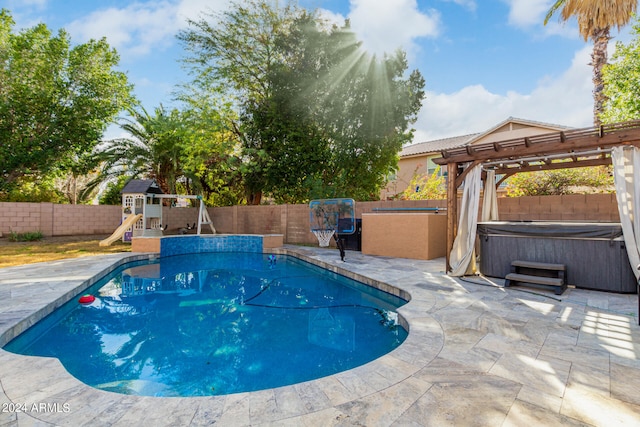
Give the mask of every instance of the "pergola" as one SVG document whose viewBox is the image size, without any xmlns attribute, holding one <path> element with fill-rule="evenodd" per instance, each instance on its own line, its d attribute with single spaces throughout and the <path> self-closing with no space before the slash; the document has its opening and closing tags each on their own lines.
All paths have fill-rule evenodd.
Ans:
<svg viewBox="0 0 640 427">
<path fill-rule="evenodd" d="M 485 169 L 495 169 L 497 175 L 504 175 L 497 185 L 505 179 L 517 173 L 535 171 L 605 165 L 611 164 L 611 149 L 616 146 L 626 145 L 640 147 L 640 120 L 578 129 L 548 133 L 526 137 L 459 147 L 441 151 L 442 157 L 434 160 L 437 165 L 446 166 L 448 176 L 447 183 L 447 243 L 446 266 L 447 272 L 451 271 L 450 256 L 458 226 L 458 203 L 457 199 L 458 189 L 462 184 L 468 172 L 479 163 Z"/>
</svg>

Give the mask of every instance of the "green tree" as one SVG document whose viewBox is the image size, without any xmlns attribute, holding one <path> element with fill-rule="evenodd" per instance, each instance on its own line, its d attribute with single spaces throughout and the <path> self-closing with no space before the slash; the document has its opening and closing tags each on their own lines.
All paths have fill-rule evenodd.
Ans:
<svg viewBox="0 0 640 427">
<path fill-rule="evenodd" d="M 107 146 L 98 150 L 97 157 L 103 166 L 103 171 L 100 177 L 94 184 L 110 180 L 121 175 L 126 175 L 132 178 L 142 177 L 155 180 L 165 194 L 176 194 L 176 182 L 183 174 L 181 165 L 184 129 L 180 113 L 176 108 L 168 112 L 161 106 L 156 108 L 153 115 L 149 114 L 143 107 L 128 110 L 130 117 L 120 119 L 120 127 L 131 136 L 107 141 Z"/>
<path fill-rule="evenodd" d="M 281 12 L 271 7 L 267 2 L 260 0 L 250 0 L 242 3 L 234 2 L 225 12 L 218 14 L 205 14 L 203 18 L 197 21 L 189 21 L 190 28 L 179 33 L 178 37 L 183 43 L 190 55 L 185 61 L 194 76 L 194 85 L 216 93 L 225 93 L 235 103 L 239 116 L 244 115 L 244 120 L 235 122 L 232 127 L 243 147 L 243 163 L 241 167 L 246 195 L 246 201 L 250 204 L 260 204 L 265 179 L 259 173 L 264 167 L 262 159 L 266 157 L 261 140 L 250 133 L 258 127 L 247 124 L 251 119 L 256 106 L 271 96 L 271 87 L 267 74 L 279 61 L 275 43 L 277 33 L 286 29 L 289 14 L 296 13 L 290 6 Z M 244 133 L 249 129 L 249 134 Z"/>
<path fill-rule="evenodd" d="M 56 180 L 56 188 L 66 197 L 66 202 L 72 204 L 87 203 L 91 202 L 93 197 L 97 194 L 97 189 L 90 184 L 97 177 L 97 169 L 95 166 L 92 158 L 89 153 L 84 159 L 78 159 L 75 165 L 72 165 L 66 174 L 59 176 Z"/>
<path fill-rule="evenodd" d="M 199 81 L 197 86 L 184 87 L 179 97 L 184 106 L 181 113 L 184 126 L 182 156 L 184 179 L 179 183 L 186 194 L 201 194 L 209 206 L 227 206 L 241 203 L 245 197 L 239 156 L 240 144 L 233 126 L 236 117 L 228 102 L 224 102 L 216 90 L 206 90 Z"/>
<path fill-rule="evenodd" d="M 208 16 L 216 21 L 213 25 L 205 19 L 191 23 L 192 28 L 179 35 L 192 55 L 188 62 L 199 80 L 223 83 L 229 95 L 235 96 L 239 119 L 234 128 L 242 145 L 241 166 L 249 203 L 259 203 L 263 192 L 278 201 L 301 202 L 313 197 L 346 196 L 362 199 L 376 197 L 388 171 L 397 165 L 397 154 L 403 143 L 411 139 L 410 124 L 414 121 L 423 95 L 424 80 L 416 70 L 404 79 L 407 65 L 402 52 L 376 60 L 365 53 L 349 28 L 330 27 L 317 16 L 291 5 L 276 10 L 267 1 L 251 1 L 242 5 L 236 3 L 224 14 Z"/>
<path fill-rule="evenodd" d="M 56 183 L 52 177 L 41 177 L 25 176 L 15 181 L 13 185 L 6 191 L 0 191 L 0 201 L 5 202 L 40 202 L 63 203 L 67 201 L 63 193 L 56 187 Z"/>
<path fill-rule="evenodd" d="M 332 154 L 331 175 L 325 177 L 325 183 L 330 182 L 334 192 L 333 196 L 340 197 L 350 196 L 361 200 L 378 199 L 380 188 L 385 184 L 385 177 L 397 167 L 398 154 L 403 145 L 412 140 L 411 124 L 415 122 L 424 94 L 424 79 L 417 70 L 407 73 L 408 66 L 405 53 L 399 50 L 382 58 L 372 57 L 362 49 L 354 33 L 350 31 L 348 24 L 344 27 L 333 32 L 327 43 L 332 46 L 330 67 L 323 77 L 324 83 L 320 93 L 315 95 L 320 101 L 315 111 L 316 119 L 328 136 Z"/>
<path fill-rule="evenodd" d="M 604 110 L 605 98 L 602 70 L 607 62 L 607 47 L 611 38 L 610 33 L 611 27 L 615 26 L 619 28 L 629 23 L 637 9 L 638 0 L 557 0 L 548 12 L 544 21 L 545 26 L 557 11 L 561 9 L 561 20 L 566 21 L 573 17 L 577 18 L 580 33 L 584 40 L 591 39 L 594 43 L 591 63 L 593 71 L 594 125 L 599 126 L 601 122 L 600 116 Z"/>
<path fill-rule="evenodd" d="M 105 189 L 101 194 L 99 200 L 99 204 L 104 205 L 122 205 L 122 196 L 121 192 L 124 187 L 130 178 L 125 175 L 119 175 L 115 180 L 108 182 Z"/>
<path fill-rule="evenodd" d="M 71 47 L 70 36 L 62 29 L 54 37 L 43 23 L 17 33 L 13 32 L 14 22 L 9 12 L 4 9 L 0 12 L 0 141 L 0 191 L 9 189 L 23 177 L 41 177 L 51 172 L 66 171 L 74 164 L 74 160 L 89 152 L 99 142 L 106 127 L 119 112 L 133 102 L 132 89 L 125 74 L 114 70 L 120 60 L 115 50 L 111 49 L 104 39 L 97 41 L 93 40 Z"/>
<path fill-rule="evenodd" d="M 409 184 L 400 196 L 401 200 L 429 200 L 442 199 L 446 198 L 446 181 L 444 177 L 439 175 L 440 167 L 438 165 L 432 174 L 418 174 L 416 169 Z"/>
<path fill-rule="evenodd" d="M 640 21 L 636 19 L 633 29 L 634 38 L 626 45 L 621 42 L 616 42 L 616 49 L 612 57 L 613 62 L 605 66 L 603 70 L 604 90 L 607 101 L 605 105 L 605 110 L 601 117 L 603 122 L 608 123 L 640 119 Z"/>
<path fill-rule="evenodd" d="M 609 192 L 613 191 L 613 178 L 609 167 L 586 167 L 582 168 L 561 169 L 546 171 L 531 172 L 519 173 L 509 178 L 507 182 L 507 194 L 509 197 L 532 196 L 603 192 Z"/>
</svg>

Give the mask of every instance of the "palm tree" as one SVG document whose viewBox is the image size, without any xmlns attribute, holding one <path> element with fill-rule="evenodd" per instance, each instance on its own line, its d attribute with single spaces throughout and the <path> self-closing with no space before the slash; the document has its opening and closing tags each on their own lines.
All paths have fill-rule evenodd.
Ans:
<svg viewBox="0 0 640 427">
<path fill-rule="evenodd" d="M 638 0 L 557 0 L 552 6 L 545 18 L 544 22 L 545 26 L 551 17 L 561 8 L 561 20 L 566 21 L 574 15 L 577 19 L 580 33 L 586 42 L 589 38 L 594 42 L 591 64 L 593 68 L 594 126 L 600 126 L 600 115 L 603 110 L 605 100 L 602 70 L 607 61 L 607 46 L 610 39 L 610 28 L 615 25 L 619 29 L 630 22 L 637 8 Z"/>
<path fill-rule="evenodd" d="M 176 181 L 183 175 L 181 162 L 182 152 L 180 116 L 177 110 L 167 111 L 161 106 L 155 109 L 155 114 L 151 115 L 143 107 L 138 110 L 132 108 L 129 112 L 131 118 L 122 119 L 120 125 L 121 129 L 129 133 L 130 138 L 121 138 L 109 141 L 107 145 L 99 154 L 99 158 L 103 163 L 103 172 L 100 181 L 119 176 L 123 173 L 135 178 L 141 176 L 147 178 L 155 179 L 162 190 L 168 194 L 176 194 Z"/>
</svg>

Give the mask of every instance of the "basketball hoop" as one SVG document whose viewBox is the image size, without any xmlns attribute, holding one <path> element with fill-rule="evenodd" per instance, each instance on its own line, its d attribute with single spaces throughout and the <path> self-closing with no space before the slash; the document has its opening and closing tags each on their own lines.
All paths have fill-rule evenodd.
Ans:
<svg viewBox="0 0 640 427">
<path fill-rule="evenodd" d="M 335 232 L 335 230 L 312 230 L 313 234 L 318 238 L 320 248 L 321 247 L 328 247 L 332 237 Z"/>
<path fill-rule="evenodd" d="M 328 247 L 332 237 L 347 234 L 353 234 L 355 231 L 355 203 L 353 199 L 339 198 L 341 199 L 324 199 L 312 200 L 309 205 L 310 209 L 310 226 L 311 231 L 318 239 L 320 247 Z M 341 249 L 341 255 L 344 250 Z"/>
</svg>

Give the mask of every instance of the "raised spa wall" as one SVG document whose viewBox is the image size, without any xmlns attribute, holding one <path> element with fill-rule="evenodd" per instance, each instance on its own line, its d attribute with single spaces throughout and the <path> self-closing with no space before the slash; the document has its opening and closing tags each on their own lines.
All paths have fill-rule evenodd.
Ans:
<svg viewBox="0 0 640 427">
<path fill-rule="evenodd" d="M 156 252 L 161 254 L 161 256 L 170 256 L 194 253 L 219 252 L 233 252 L 237 251 L 261 253 L 269 249 L 278 248 L 283 246 L 283 235 L 279 234 L 261 235 L 229 235 L 217 234 L 215 235 L 192 235 L 176 236 L 154 237 L 137 237 L 132 240 L 132 252 Z"/>
<path fill-rule="evenodd" d="M 428 260 L 446 256 L 446 242 L 447 220 L 446 213 L 398 212 L 391 213 L 362 213 L 362 253 L 369 255 Z"/>
</svg>

